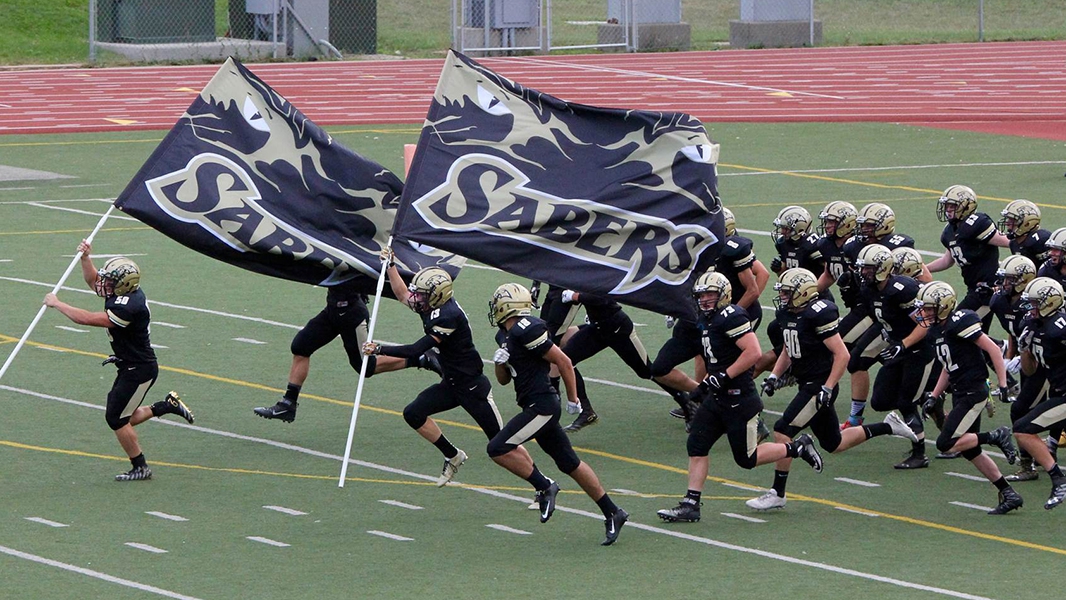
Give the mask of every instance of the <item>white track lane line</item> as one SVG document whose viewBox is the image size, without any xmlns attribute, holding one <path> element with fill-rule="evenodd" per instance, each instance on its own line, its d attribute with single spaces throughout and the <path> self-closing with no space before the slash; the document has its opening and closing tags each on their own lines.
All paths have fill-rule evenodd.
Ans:
<svg viewBox="0 0 1066 600">
<path fill-rule="evenodd" d="M 103 573 L 23 552 L 4 546 L 0 546 L 0 553 L 14 557 L 84 575 L 97 579 L 158 595 L 179 600 L 200 600 L 199 598 L 174 592 L 153 586 L 113 576 Z"/>
<path fill-rule="evenodd" d="M 625 527 L 645 531 L 715 547 L 754 555 L 778 561 L 888 584 L 903 588 L 926 591 L 950 597 L 972 600 L 993 600 L 987 597 L 891 578 L 856 570 L 737 545 L 654 526 L 629 521 Z M 286 443 L 166 420 L 152 419 L 151 423 L 188 429 L 223 437 L 256 443 L 340 462 L 343 457 Z M 427 475 L 365 461 L 349 459 L 349 464 L 368 468 L 392 474 L 401 475 L 424 481 L 436 481 L 438 475 Z M 105 409 L 101 406 L 0 384 L 0 389 L 58 402 L 99 410 Z M 529 497 L 510 494 L 494 490 L 472 487 L 457 488 L 518 502 L 524 505 L 529 505 Z M 558 511 L 588 517 L 602 523 L 604 517 L 600 514 L 556 505 Z"/>
<path fill-rule="evenodd" d="M 178 522 L 186 522 L 190 520 L 180 516 L 157 511 L 146 511 L 145 515 L 146 514 L 157 517 L 163 519 Z"/>
</svg>

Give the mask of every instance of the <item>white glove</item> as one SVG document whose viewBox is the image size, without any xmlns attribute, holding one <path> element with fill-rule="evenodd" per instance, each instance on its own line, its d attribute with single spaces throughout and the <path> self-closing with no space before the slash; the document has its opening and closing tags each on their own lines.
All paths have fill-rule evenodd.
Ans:
<svg viewBox="0 0 1066 600">
<path fill-rule="evenodd" d="M 575 294 L 574 290 L 564 290 L 561 295 L 561 301 L 566 304 L 573 303 Z"/>
<path fill-rule="evenodd" d="M 566 412 L 569 414 L 579 414 L 581 411 L 581 406 L 580 402 L 576 403 L 571 402 L 567 399 L 566 408 Z"/>
<path fill-rule="evenodd" d="M 499 347 L 495 352 L 493 357 L 493 361 L 495 364 L 502 365 L 507 364 L 509 360 L 509 353 L 507 349 L 503 347 Z"/>
<path fill-rule="evenodd" d="M 1006 368 L 1009 373 L 1014 374 L 1018 374 L 1020 370 L 1021 366 L 1021 356 L 1016 356 L 1006 362 Z"/>
<path fill-rule="evenodd" d="M 676 318 L 671 316 L 666 316 L 665 318 L 665 322 L 667 329 L 672 329 L 676 323 Z"/>
</svg>

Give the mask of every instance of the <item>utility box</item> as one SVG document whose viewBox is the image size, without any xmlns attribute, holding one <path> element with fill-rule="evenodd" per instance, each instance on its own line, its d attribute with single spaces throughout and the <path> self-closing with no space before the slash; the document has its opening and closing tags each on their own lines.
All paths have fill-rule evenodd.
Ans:
<svg viewBox="0 0 1066 600">
<path fill-rule="evenodd" d="M 730 20 L 730 46 L 738 48 L 765 47 L 798 47 L 822 43 L 822 21 L 812 20 L 810 0 L 740 0 L 740 20 Z"/>
<path fill-rule="evenodd" d="M 633 2 L 633 19 L 637 24 L 656 23 L 681 23 L 681 0 L 659 0 L 654 2 L 644 1 Z M 614 22 L 621 23 L 625 21 L 625 5 L 632 0 L 607 0 L 607 17 Z"/>
<path fill-rule="evenodd" d="M 464 0 L 464 23 L 466 27 L 481 28 L 485 27 L 485 20 L 487 15 L 489 22 L 489 27 L 493 29 L 518 28 L 527 28 L 538 27 L 540 23 L 540 13 L 538 0 Z"/>
<path fill-rule="evenodd" d="M 598 26 L 598 44 L 608 44 L 625 38 L 620 30 L 626 22 L 627 17 L 625 13 L 626 5 L 632 1 L 632 16 L 633 34 L 631 38 L 633 47 L 636 51 L 649 50 L 669 50 L 682 51 L 690 49 L 691 39 L 691 25 L 682 21 L 681 0 L 636 1 L 632 0 L 607 0 L 607 23 Z"/>
<path fill-rule="evenodd" d="M 115 0 L 98 3 L 98 10 L 102 12 L 106 8 L 113 10 L 113 21 L 109 21 L 104 27 L 98 27 L 98 32 L 112 35 L 112 40 L 100 40 L 131 44 L 149 44 L 211 42 L 216 40 L 215 23 L 215 0 Z"/>
</svg>

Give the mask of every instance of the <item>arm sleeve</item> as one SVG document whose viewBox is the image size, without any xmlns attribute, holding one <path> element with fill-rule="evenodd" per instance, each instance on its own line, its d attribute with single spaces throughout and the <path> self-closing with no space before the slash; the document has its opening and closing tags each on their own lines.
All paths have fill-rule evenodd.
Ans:
<svg viewBox="0 0 1066 600">
<path fill-rule="evenodd" d="M 395 346 L 381 346 L 381 355 L 405 358 L 417 358 L 438 344 L 431 335 L 426 335 L 412 344 Z"/>
</svg>

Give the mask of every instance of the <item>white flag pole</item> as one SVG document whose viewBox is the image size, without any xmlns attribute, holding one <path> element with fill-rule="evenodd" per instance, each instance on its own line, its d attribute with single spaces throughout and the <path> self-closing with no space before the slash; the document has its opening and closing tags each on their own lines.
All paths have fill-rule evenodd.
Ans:
<svg viewBox="0 0 1066 600">
<path fill-rule="evenodd" d="M 345 481 L 361 399 L 368 364 L 370 361 L 364 356 L 361 367 L 354 402 L 353 411 L 350 423 L 338 486 L 344 488 Z M 367 341 L 373 341 L 378 311 L 384 286 L 388 262 L 382 261 L 376 288 L 374 304 L 372 309 L 368 326 Z M 390 235 L 386 247 L 391 249 L 392 237 Z"/>
<path fill-rule="evenodd" d="M 47 309 L 47 306 L 42 305 L 37 314 L 3 365 L 0 369 L 0 379 L 1 379 L 14 359 L 17 354 L 23 346 Z M 79 250 L 68 267 L 52 290 L 53 294 L 57 293 L 78 264 L 83 254 Z M 114 208 L 113 203 L 101 218 L 86 240 L 90 244 L 95 236 L 102 227 Z"/>
</svg>

